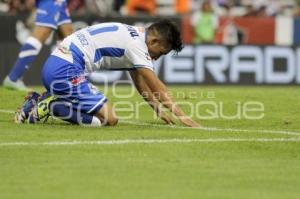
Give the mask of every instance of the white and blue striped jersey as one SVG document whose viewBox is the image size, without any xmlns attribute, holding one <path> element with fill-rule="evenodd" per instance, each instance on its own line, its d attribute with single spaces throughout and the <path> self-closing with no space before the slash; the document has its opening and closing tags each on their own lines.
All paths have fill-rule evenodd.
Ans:
<svg viewBox="0 0 300 199">
<path fill-rule="evenodd" d="M 148 49 L 145 41 L 146 37 L 146 33 L 145 29 L 120 23 L 103 23 L 87 27 L 76 32 L 64 39 L 62 43 L 56 48 L 52 54 L 74 64 L 80 65 L 84 68 L 85 72 L 90 72 L 103 69 L 112 70 L 128 70 L 140 67 L 145 67 L 154 70 L 153 67 L 152 60 L 148 52 Z"/>
</svg>

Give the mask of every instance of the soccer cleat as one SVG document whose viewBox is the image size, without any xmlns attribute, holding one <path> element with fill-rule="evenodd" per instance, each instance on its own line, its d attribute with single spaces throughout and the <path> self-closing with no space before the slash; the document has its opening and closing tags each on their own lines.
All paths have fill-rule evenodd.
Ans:
<svg viewBox="0 0 300 199">
<path fill-rule="evenodd" d="M 39 119 L 43 119 L 45 117 L 50 115 L 49 106 L 49 105 L 55 98 L 52 96 L 51 96 L 49 92 L 45 92 L 40 96 L 39 101 L 37 105 L 37 110 L 35 115 L 39 115 L 38 116 Z"/>
<path fill-rule="evenodd" d="M 17 90 L 23 91 L 27 91 L 31 90 L 29 88 L 25 86 L 24 82 L 21 80 L 13 81 L 8 77 L 10 76 L 6 76 L 6 77 L 3 82 L 3 86 L 7 88 Z"/>
<path fill-rule="evenodd" d="M 25 121 L 29 116 L 29 115 L 32 111 L 37 105 L 38 100 L 40 96 L 41 95 L 36 92 L 30 92 L 25 98 L 25 100 L 23 104 L 22 108 L 18 109 L 16 113 L 15 114 L 15 122 L 18 123 L 24 123 Z"/>
<path fill-rule="evenodd" d="M 35 105 L 34 106 L 30 112 L 28 118 L 28 123 L 35 124 L 33 123 L 38 123 L 40 120 L 38 113 L 38 107 L 39 106 Z"/>
<path fill-rule="evenodd" d="M 15 113 L 15 123 L 20 124 L 20 123 L 24 123 L 24 122 L 26 119 L 25 113 L 19 108 L 18 109 Z"/>
</svg>

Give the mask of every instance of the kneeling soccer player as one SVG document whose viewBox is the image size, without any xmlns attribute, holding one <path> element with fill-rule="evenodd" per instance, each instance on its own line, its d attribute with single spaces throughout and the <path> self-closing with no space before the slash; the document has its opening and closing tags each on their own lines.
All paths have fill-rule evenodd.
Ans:
<svg viewBox="0 0 300 199">
<path fill-rule="evenodd" d="M 168 124 L 174 123 L 171 117 L 164 112 L 161 108 L 161 104 L 177 116 L 182 123 L 190 127 L 198 127 L 199 125 L 191 119 L 187 117 L 171 98 L 165 85 L 162 83 L 154 72 L 152 61 L 157 59 L 173 50 L 177 52 L 181 51 L 183 47 L 179 30 L 170 20 L 163 20 L 155 23 L 146 28 L 137 27 L 119 23 L 103 23 L 84 28 L 68 36 L 54 51 L 47 60 L 43 67 L 42 78 L 44 86 L 51 95 L 56 97 L 46 97 L 37 105 L 39 96 L 36 92 L 29 95 L 22 108 L 16 114 L 15 118 L 17 123 L 24 123 L 27 119 L 30 123 L 34 123 L 45 116 L 45 112 L 49 111 L 51 115 L 72 123 L 96 126 L 105 125 L 115 126 L 118 121 L 116 114 L 104 95 L 98 91 L 94 91 L 91 87 L 85 75 L 96 70 L 106 69 L 111 70 L 129 70 L 132 79 L 138 91 L 154 110 L 160 118 Z"/>
</svg>

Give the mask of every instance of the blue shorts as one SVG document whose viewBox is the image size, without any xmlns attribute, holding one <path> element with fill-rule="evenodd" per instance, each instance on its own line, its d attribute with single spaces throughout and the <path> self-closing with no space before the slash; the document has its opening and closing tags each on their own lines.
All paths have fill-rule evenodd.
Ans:
<svg viewBox="0 0 300 199">
<path fill-rule="evenodd" d="M 43 68 L 42 77 L 43 83 L 47 90 L 49 92 L 56 97 L 59 101 L 68 102 L 72 104 L 75 110 L 94 115 L 94 114 L 98 112 L 107 101 L 107 98 L 100 92 L 94 89 L 88 81 L 84 75 L 82 67 L 55 56 L 51 55 L 47 60 Z"/>
<path fill-rule="evenodd" d="M 67 4 L 65 0 L 37 0 L 36 3 L 36 9 L 37 7 L 36 14 L 36 19 L 35 24 L 39 26 L 48 27 L 55 29 L 62 24 L 71 23 L 70 15 L 68 10 L 67 8 Z"/>
</svg>

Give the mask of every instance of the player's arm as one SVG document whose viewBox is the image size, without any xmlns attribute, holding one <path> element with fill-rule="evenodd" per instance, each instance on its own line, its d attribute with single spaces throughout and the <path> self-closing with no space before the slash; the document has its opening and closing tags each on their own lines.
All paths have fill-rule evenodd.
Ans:
<svg viewBox="0 0 300 199">
<path fill-rule="evenodd" d="M 151 92 L 156 95 L 156 98 L 175 115 L 178 117 L 181 122 L 187 126 L 194 127 L 199 127 L 200 125 L 185 115 L 185 114 L 180 107 L 176 105 L 169 94 L 167 88 L 164 83 L 160 81 L 156 74 L 151 70 L 146 68 L 138 68 L 136 71 L 137 75 L 144 80 L 144 82 L 148 87 Z"/>
<path fill-rule="evenodd" d="M 160 103 L 156 98 L 148 86 L 145 82 L 143 78 L 136 70 L 129 72 L 134 84 L 136 88 L 140 94 L 144 99 L 144 100 L 148 102 L 148 104 L 152 107 L 159 117 L 163 120 L 168 124 L 174 124 L 174 121 L 161 109 L 160 104 Z"/>
</svg>

